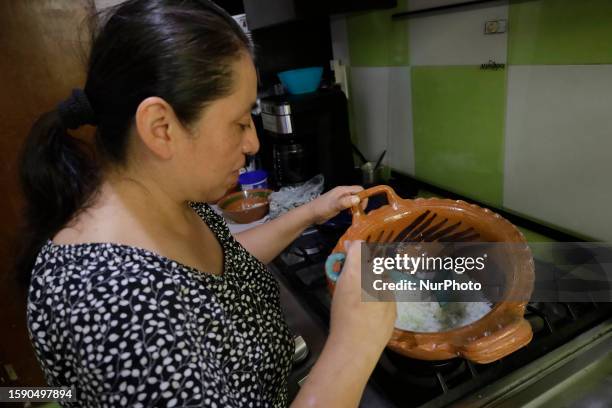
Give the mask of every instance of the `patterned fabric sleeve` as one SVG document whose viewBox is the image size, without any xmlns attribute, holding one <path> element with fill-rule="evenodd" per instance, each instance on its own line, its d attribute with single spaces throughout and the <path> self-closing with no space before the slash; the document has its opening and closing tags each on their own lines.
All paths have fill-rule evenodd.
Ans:
<svg viewBox="0 0 612 408">
<path fill-rule="evenodd" d="M 222 341 L 224 324 L 222 312 L 214 307 L 215 302 L 211 295 L 198 289 L 196 297 L 193 288 L 176 283 L 172 277 L 163 273 L 164 268 L 134 263 L 131 271 L 129 262 L 126 270 L 99 270 L 80 288 L 79 295 L 71 296 L 71 306 L 68 318 L 59 320 L 69 327 L 54 326 L 50 333 L 34 333 L 45 344 L 45 336 L 62 336 L 74 352 L 63 354 L 70 356 L 68 361 L 56 359 L 51 370 L 62 371 L 62 364 L 71 365 L 67 371 L 76 373 L 77 378 L 66 378 L 66 385 L 75 384 L 85 399 L 95 396 L 96 400 L 80 400 L 77 406 L 184 407 L 227 407 L 236 406 L 229 391 L 216 350 Z M 43 361 L 53 361 L 53 349 L 36 351 L 42 353 Z M 53 318 L 54 308 L 47 306 L 49 313 L 40 314 L 41 318 Z M 52 375 L 56 379 L 62 376 Z"/>
</svg>

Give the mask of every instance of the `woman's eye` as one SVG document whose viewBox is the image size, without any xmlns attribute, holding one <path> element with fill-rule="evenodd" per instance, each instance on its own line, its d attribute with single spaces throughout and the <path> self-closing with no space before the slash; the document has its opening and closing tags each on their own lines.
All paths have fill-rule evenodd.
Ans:
<svg viewBox="0 0 612 408">
<path fill-rule="evenodd" d="M 244 124 L 240 123 L 239 125 L 242 131 L 244 131 L 248 129 L 250 129 L 251 126 L 249 122 L 249 124 Z"/>
</svg>

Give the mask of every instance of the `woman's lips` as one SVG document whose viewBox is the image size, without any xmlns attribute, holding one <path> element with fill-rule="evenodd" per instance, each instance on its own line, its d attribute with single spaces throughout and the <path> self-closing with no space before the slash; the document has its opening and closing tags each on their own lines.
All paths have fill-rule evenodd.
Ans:
<svg viewBox="0 0 612 408">
<path fill-rule="evenodd" d="M 239 173 L 238 171 L 233 171 L 235 172 L 232 172 L 231 176 L 228 182 L 228 187 L 230 190 L 234 188 L 238 185 L 238 181 Z"/>
</svg>

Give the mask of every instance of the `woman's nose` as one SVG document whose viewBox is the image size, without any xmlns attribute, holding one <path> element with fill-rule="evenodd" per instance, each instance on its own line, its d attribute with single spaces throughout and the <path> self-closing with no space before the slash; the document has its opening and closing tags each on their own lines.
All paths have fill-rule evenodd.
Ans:
<svg viewBox="0 0 612 408">
<path fill-rule="evenodd" d="M 250 155 L 254 155 L 259 150 L 260 144 L 258 139 L 256 130 L 255 125 L 251 118 L 251 127 L 247 131 L 245 138 L 244 145 L 243 149 L 245 154 Z"/>
</svg>

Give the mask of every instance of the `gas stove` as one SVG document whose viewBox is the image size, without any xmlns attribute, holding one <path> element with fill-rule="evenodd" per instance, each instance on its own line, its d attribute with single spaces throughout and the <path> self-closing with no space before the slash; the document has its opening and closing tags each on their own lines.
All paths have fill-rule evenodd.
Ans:
<svg viewBox="0 0 612 408">
<path fill-rule="evenodd" d="M 512 381 L 521 383 L 527 390 L 530 384 L 535 387 L 541 379 L 537 376 L 551 367 L 542 367 L 543 360 L 549 360 L 549 366 L 565 361 L 569 355 L 574 356 L 593 340 L 604 338 L 606 346 L 599 346 L 604 356 L 612 350 L 612 325 L 609 320 L 612 315 L 612 303 L 540 303 L 532 302 L 527 305 L 526 316 L 532 327 L 534 334 L 533 340 L 525 347 L 512 354 L 490 364 L 476 364 L 461 358 L 442 361 L 426 361 L 411 359 L 388 350 L 383 353 L 370 379 L 361 403 L 361 407 L 432 407 L 455 406 L 517 406 L 513 405 L 496 405 L 492 402 L 505 400 L 517 386 L 503 385 Z M 324 262 L 344 230 L 339 229 L 309 228 L 269 266 L 280 282 L 282 302 L 291 328 L 304 339 L 310 350 L 309 357 L 295 366 L 290 382 L 290 395 L 294 396 L 323 348 L 328 332 L 331 300 L 324 275 Z M 536 269 L 552 267 L 535 258 Z M 610 404 L 612 396 L 606 394 L 602 398 Z M 563 353 L 564 348 L 572 351 Z"/>
</svg>

